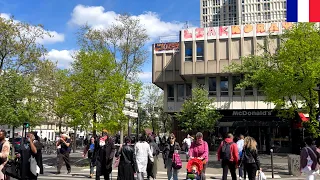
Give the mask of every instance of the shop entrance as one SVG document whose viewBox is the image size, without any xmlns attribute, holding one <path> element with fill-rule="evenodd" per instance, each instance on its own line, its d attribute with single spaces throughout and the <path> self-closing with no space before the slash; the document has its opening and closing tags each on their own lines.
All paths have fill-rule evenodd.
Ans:
<svg viewBox="0 0 320 180">
<path fill-rule="evenodd" d="M 234 134 L 237 136 L 238 136 L 241 134 L 246 136 L 250 136 L 254 138 L 257 142 L 258 150 L 262 152 L 268 152 L 268 150 L 270 147 L 270 134 L 268 130 L 268 127 L 262 126 L 260 127 L 241 127 L 235 128 Z"/>
</svg>

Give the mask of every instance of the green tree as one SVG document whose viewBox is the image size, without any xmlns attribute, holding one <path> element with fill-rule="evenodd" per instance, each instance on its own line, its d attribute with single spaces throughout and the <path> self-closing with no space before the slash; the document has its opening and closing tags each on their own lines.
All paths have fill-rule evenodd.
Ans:
<svg viewBox="0 0 320 180">
<path fill-rule="evenodd" d="M 316 107 L 317 101 L 317 93 L 314 89 L 320 81 L 320 58 L 319 54 L 320 46 L 320 29 L 313 23 L 299 23 L 290 30 L 285 32 L 283 35 L 266 37 L 264 45 L 260 45 L 263 49 L 265 53 L 261 55 L 256 55 L 242 58 L 242 64 L 232 64 L 227 70 L 238 74 L 244 74 L 244 80 L 238 86 L 238 88 L 242 88 L 252 86 L 259 88 L 259 90 L 263 91 L 266 97 L 266 102 L 275 104 L 276 109 L 281 109 L 281 116 L 285 116 L 291 118 L 299 111 L 304 111 L 310 114 L 310 121 L 303 124 L 316 138 L 319 133 L 319 123 L 316 119 L 316 114 L 319 113 Z M 274 44 L 273 42 L 278 39 L 281 43 L 277 50 L 273 53 L 272 51 Z"/>
<path fill-rule="evenodd" d="M 94 136 L 97 132 L 95 131 L 118 124 L 118 120 L 122 118 L 123 100 L 128 89 L 128 85 L 124 79 L 123 75 L 115 70 L 116 66 L 113 56 L 107 49 L 103 50 L 87 51 L 81 50 L 76 54 L 74 63 L 73 63 L 70 77 L 71 79 L 71 87 L 69 92 L 64 94 L 64 100 L 59 100 L 63 102 L 68 101 L 68 114 L 72 120 L 72 125 L 83 126 L 89 126 L 92 122 L 93 126 L 92 128 Z"/>
<path fill-rule="evenodd" d="M 115 69 L 123 75 L 125 80 L 131 84 L 136 82 L 138 73 L 141 71 L 141 67 L 147 59 L 147 49 L 144 47 L 149 39 L 146 29 L 142 26 L 140 21 L 137 17 L 131 16 L 127 14 L 124 14 L 117 17 L 116 21 L 111 27 L 104 29 L 92 29 L 87 26 L 82 27 L 79 33 L 80 38 L 78 40 L 80 46 L 86 50 L 96 50 L 103 49 L 107 48 L 112 54 L 115 62 L 117 65 Z M 128 118 L 121 118 L 120 125 L 122 127 L 121 132 L 120 138 L 121 144 L 123 141 L 124 127 L 126 126 Z M 125 100 L 123 98 L 123 103 Z"/>
<path fill-rule="evenodd" d="M 0 107 L 1 111 L 0 116 L 0 123 L 12 126 L 14 134 L 14 128 L 19 126 L 26 121 L 30 121 L 32 125 L 39 124 L 45 115 L 43 112 L 43 99 L 37 92 L 41 91 L 36 88 L 37 81 L 36 76 L 37 69 L 38 69 L 41 62 L 41 57 L 46 53 L 46 49 L 41 45 L 37 43 L 39 39 L 40 41 L 44 36 L 49 35 L 46 31 L 44 31 L 41 25 L 37 26 L 33 26 L 27 23 L 14 21 L 13 18 L 5 19 L 0 17 L 0 89 L 1 94 L 0 97 Z"/>
<path fill-rule="evenodd" d="M 200 87 L 199 87 L 192 89 L 192 98 L 188 99 L 183 103 L 181 111 L 178 113 L 176 113 L 177 120 L 179 121 L 179 125 L 182 129 L 182 130 L 186 132 L 193 131 L 197 131 L 201 132 L 206 131 L 213 132 L 216 124 L 216 121 L 220 119 L 222 117 L 221 116 L 214 106 L 214 99 L 212 98 L 208 98 L 208 91 Z"/>
</svg>

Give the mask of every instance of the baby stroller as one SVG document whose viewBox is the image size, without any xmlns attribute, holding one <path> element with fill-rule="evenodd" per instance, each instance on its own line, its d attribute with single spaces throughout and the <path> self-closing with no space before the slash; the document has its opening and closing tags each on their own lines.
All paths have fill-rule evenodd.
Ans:
<svg viewBox="0 0 320 180">
<path fill-rule="evenodd" d="M 201 175 L 203 168 L 203 161 L 199 159 L 193 158 L 195 159 L 191 159 L 188 161 L 187 168 L 187 175 L 186 179 L 189 180 L 201 180 L 201 177 L 202 173 Z"/>
</svg>

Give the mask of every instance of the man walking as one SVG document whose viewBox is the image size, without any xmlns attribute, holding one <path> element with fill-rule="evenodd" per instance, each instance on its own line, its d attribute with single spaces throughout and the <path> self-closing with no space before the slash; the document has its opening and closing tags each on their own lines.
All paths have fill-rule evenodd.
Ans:
<svg viewBox="0 0 320 180">
<path fill-rule="evenodd" d="M 57 174 L 60 174 L 60 172 L 63 162 L 64 161 L 66 165 L 67 171 L 68 171 L 67 174 L 70 174 L 71 172 L 70 160 L 69 157 L 71 149 L 70 146 L 71 141 L 70 140 L 69 136 L 65 134 L 62 134 L 59 141 L 56 144 L 57 147 L 60 146 L 60 151 L 58 155 L 58 159 Z"/>
<path fill-rule="evenodd" d="M 239 154 L 239 162 L 240 160 L 241 159 L 244 145 L 244 137 L 245 136 L 241 135 L 238 137 L 240 138 L 237 142 L 237 146 Z M 242 166 L 239 166 L 239 179 L 242 180 L 243 178 L 243 170 Z"/>
<path fill-rule="evenodd" d="M 217 155 L 218 157 L 218 161 L 222 160 L 221 161 L 222 168 L 223 170 L 223 175 L 222 180 L 227 180 L 228 171 L 229 169 L 232 177 L 232 180 L 237 180 L 236 171 L 237 166 L 239 158 L 237 144 L 233 142 L 233 136 L 230 132 L 225 139 L 226 140 L 222 141 L 218 149 Z"/>
</svg>

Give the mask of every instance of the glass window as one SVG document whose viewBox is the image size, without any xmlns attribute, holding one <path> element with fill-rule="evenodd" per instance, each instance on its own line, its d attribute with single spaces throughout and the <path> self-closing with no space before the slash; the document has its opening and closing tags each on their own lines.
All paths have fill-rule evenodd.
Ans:
<svg viewBox="0 0 320 180">
<path fill-rule="evenodd" d="M 197 79 L 197 83 L 200 87 L 204 87 L 205 85 L 205 77 L 198 77 Z"/>
<path fill-rule="evenodd" d="M 181 101 L 179 102 L 184 101 L 184 84 L 179 84 L 178 83 L 177 88 L 178 94 L 177 92 L 178 96 L 176 97 L 178 97 L 178 101 Z"/>
<path fill-rule="evenodd" d="M 263 86 L 259 85 L 258 84 L 257 91 L 257 95 L 260 96 L 265 96 L 265 94 L 261 87 Z"/>
<path fill-rule="evenodd" d="M 186 84 L 186 97 L 188 97 L 186 98 L 191 97 L 192 93 L 192 84 Z"/>
<path fill-rule="evenodd" d="M 208 81 L 209 87 L 209 96 L 215 96 L 216 94 L 216 77 L 209 77 Z"/>
<path fill-rule="evenodd" d="M 192 46 L 192 42 L 185 42 L 185 61 L 192 61 L 193 50 Z"/>
<path fill-rule="evenodd" d="M 246 87 L 245 90 L 245 95 L 248 96 L 253 96 L 253 87 L 249 86 L 251 87 Z"/>
<path fill-rule="evenodd" d="M 232 77 L 233 91 L 233 95 L 236 96 L 241 96 L 241 89 L 237 89 L 236 87 L 241 81 L 241 76 L 234 76 Z"/>
<path fill-rule="evenodd" d="M 222 96 L 226 96 L 230 95 L 228 93 L 229 88 L 228 83 L 228 76 L 222 76 L 220 82 L 221 97 Z"/>
<path fill-rule="evenodd" d="M 204 42 L 202 41 L 198 41 L 196 42 L 197 54 L 197 59 L 198 61 L 202 61 L 205 59 L 203 58 L 204 52 Z"/>
<path fill-rule="evenodd" d="M 170 101 L 174 101 L 174 85 L 172 84 L 168 84 L 167 87 L 167 100 Z"/>
</svg>

